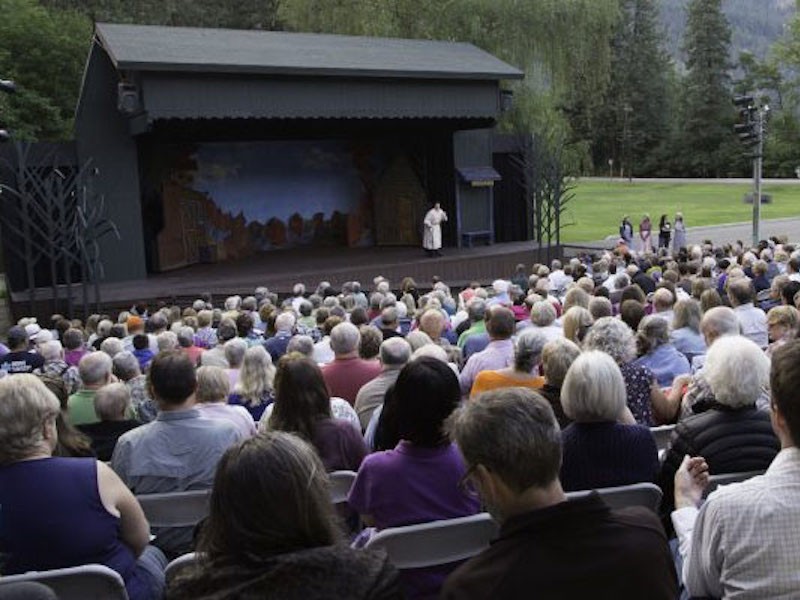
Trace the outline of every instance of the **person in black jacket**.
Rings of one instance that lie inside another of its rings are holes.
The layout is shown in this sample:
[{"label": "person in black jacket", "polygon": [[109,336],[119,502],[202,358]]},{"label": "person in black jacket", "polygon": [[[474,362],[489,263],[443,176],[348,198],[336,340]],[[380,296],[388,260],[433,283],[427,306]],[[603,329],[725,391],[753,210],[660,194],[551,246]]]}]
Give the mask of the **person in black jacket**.
[{"label": "person in black jacket", "polygon": [[167,597],[174,600],[235,598],[241,600],[276,598],[291,600],[320,600],[330,598],[345,598],[357,600],[399,600],[403,597],[398,584],[398,574],[383,552],[350,549],[338,524],[330,499],[329,482],[323,466],[312,446],[293,434],[271,430],[229,448],[219,463],[210,500],[210,514],[200,532],[197,550],[200,554],[195,564],[169,582]]},{"label": "person in black jacket", "polygon": [[769,381],[770,361],[754,342],[742,336],[726,336],[719,339],[710,347],[702,373],[710,388],[715,401],[706,403],[703,412],[684,418],[677,424],[662,464],[659,481],[664,494],[663,508],[672,510],[674,476],[685,455],[705,457],[711,475],[766,470],[780,449],[780,444],[772,429],[769,412],[756,408],[756,401]]}]

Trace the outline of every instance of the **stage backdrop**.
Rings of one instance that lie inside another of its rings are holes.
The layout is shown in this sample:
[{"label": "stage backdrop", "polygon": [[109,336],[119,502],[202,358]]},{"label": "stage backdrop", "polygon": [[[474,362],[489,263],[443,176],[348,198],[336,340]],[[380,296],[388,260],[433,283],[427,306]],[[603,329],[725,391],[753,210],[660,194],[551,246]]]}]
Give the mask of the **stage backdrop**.
[{"label": "stage backdrop", "polygon": [[[376,244],[418,243],[416,218],[425,207],[425,194],[405,155],[377,147],[371,142],[321,140],[317,141],[270,141],[181,145],[162,145],[151,159],[146,176],[157,191],[145,203],[146,214],[158,213],[162,217],[154,233],[158,249],[158,271],[203,261],[237,259],[260,252],[306,245],[370,246]],[[387,184],[390,180],[395,193],[387,197]],[[376,214],[375,197],[380,197],[382,205]],[[375,236],[376,227],[388,234]]]}]

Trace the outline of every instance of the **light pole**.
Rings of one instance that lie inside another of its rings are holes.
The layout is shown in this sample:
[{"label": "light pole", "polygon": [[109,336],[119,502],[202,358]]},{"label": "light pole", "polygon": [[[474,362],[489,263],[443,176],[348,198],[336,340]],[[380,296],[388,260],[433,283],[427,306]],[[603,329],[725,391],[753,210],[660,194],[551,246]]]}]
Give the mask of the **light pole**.
[{"label": "light pole", "polygon": [[753,148],[752,152],[745,155],[753,161],[753,187],[752,242],[755,247],[761,239],[760,230],[762,186],[763,156],[765,132],[765,122],[770,110],[769,105],[756,106],[753,97],[749,95],[744,95],[733,98],[734,105],[738,107],[742,122],[735,125],[734,130],[737,134],[740,142],[745,146]]}]

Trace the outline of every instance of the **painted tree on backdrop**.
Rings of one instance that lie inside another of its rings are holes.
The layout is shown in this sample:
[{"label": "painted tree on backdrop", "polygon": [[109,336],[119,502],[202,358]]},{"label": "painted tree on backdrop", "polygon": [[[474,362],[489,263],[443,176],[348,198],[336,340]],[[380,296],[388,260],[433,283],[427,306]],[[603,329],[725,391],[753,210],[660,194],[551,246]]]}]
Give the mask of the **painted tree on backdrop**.
[{"label": "painted tree on backdrop", "polygon": [[742,172],[743,162],[740,149],[731,133],[736,116],[731,100],[732,88],[729,72],[731,65],[729,57],[731,31],[727,20],[721,9],[721,0],[690,0],[687,6],[687,26],[684,36],[684,45],[687,73],[683,81],[683,88],[679,146],[675,148],[676,158],[685,176],[706,177],[717,177]]},{"label": "painted tree on backdrop", "polygon": [[654,174],[659,167],[665,143],[668,138],[672,106],[668,79],[672,69],[669,58],[664,48],[665,36],[659,24],[659,7],[656,0],[619,0],[620,18],[612,40],[611,79],[593,135],[593,162],[597,172],[604,172],[611,158],[618,174],[621,167],[626,175],[645,176]]}]

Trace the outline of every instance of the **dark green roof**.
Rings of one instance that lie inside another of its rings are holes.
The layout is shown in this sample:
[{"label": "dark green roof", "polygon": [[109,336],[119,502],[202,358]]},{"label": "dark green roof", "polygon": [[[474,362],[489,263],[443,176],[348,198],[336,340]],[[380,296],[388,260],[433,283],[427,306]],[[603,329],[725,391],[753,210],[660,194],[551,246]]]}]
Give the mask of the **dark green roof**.
[{"label": "dark green roof", "polygon": [[96,29],[97,37],[119,70],[294,75],[316,75],[440,79],[474,79],[493,80],[522,78],[522,72],[471,44],[424,40],[394,39],[318,34],[261,31],[129,25],[98,23]]}]

